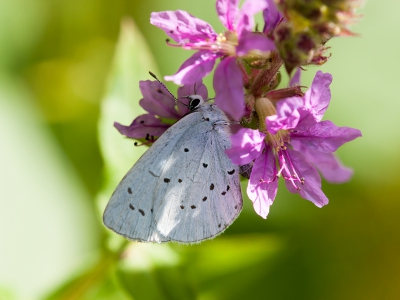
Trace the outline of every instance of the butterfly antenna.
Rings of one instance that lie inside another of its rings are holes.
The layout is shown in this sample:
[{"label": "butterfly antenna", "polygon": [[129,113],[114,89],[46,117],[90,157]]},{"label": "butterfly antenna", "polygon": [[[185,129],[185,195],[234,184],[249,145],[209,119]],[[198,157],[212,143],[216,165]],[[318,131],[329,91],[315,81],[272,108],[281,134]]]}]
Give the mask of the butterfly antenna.
[{"label": "butterfly antenna", "polygon": [[167,92],[179,103],[187,107],[189,106],[185,104],[186,103],[183,103],[176,98],[168,89],[164,83],[159,80],[155,74],[150,71],[149,70],[149,74],[160,83]]}]

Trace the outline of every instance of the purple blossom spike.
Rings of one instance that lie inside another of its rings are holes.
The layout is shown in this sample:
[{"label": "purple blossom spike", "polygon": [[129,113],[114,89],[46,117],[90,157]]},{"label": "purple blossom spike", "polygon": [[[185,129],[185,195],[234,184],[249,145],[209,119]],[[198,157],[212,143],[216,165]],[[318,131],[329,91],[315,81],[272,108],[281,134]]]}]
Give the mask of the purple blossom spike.
[{"label": "purple blossom spike", "polygon": [[290,192],[299,194],[303,198],[313,202],[318,208],[327,204],[328,200],[321,188],[321,179],[317,169],[329,182],[340,183],[349,180],[352,174],[352,170],[344,166],[336,157],[334,153],[340,146],[361,136],[361,131],[348,127],[338,127],[330,121],[321,121],[324,113],[329,105],[331,95],[329,87],[333,77],[329,74],[318,71],[309,90],[301,97],[292,97],[279,101],[276,107],[276,115],[271,115],[266,118],[267,133],[251,129],[241,129],[235,134],[231,136],[232,147],[225,152],[231,159],[233,163],[241,165],[254,161],[247,191],[255,210],[261,217],[266,218],[276,195],[278,178],[283,177],[287,188]]}]

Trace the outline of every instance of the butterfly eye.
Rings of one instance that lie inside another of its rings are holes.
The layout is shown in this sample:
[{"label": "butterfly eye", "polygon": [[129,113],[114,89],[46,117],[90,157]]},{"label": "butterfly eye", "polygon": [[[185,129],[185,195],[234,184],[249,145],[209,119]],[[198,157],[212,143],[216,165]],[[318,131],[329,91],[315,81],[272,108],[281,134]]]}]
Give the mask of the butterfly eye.
[{"label": "butterfly eye", "polygon": [[192,95],[187,97],[190,99],[189,105],[188,107],[190,111],[193,111],[197,109],[204,101],[200,95]]}]

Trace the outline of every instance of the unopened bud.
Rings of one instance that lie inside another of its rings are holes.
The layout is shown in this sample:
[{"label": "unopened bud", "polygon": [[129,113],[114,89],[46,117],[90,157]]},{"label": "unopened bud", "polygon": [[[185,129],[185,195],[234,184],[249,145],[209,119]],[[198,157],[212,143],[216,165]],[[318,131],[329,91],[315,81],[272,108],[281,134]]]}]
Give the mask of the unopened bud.
[{"label": "unopened bud", "polygon": [[255,102],[255,109],[260,123],[259,126],[259,130],[262,132],[266,132],[266,125],[265,123],[266,117],[277,114],[276,113],[276,109],[273,103],[267,98],[263,97],[264,98],[257,98]]},{"label": "unopened bud", "polygon": [[300,31],[295,30],[292,24],[288,23],[282,23],[275,32],[276,40],[276,45],[283,60],[284,61],[286,70],[290,74],[293,69],[299,66],[306,65],[311,63],[315,53],[320,52],[319,50],[322,45],[318,40],[318,35],[311,31],[307,29]]}]

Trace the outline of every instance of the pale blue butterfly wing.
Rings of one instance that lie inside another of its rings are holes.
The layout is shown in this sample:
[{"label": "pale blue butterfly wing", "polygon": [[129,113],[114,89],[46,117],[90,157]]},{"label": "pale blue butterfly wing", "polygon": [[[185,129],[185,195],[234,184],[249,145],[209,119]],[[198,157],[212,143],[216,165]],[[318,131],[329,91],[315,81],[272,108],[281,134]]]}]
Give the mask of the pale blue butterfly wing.
[{"label": "pale blue butterfly wing", "polygon": [[242,199],[239,178],[239,170],[226,155],[224,150],[230,147],[229,128],[228,121],[224,113],[213,104],[202,104],[198,109],[187,115],[172,126],[161,136],[137,162],[118,185],[107,206],[103,218],[104,224],[117,233],[131,240],[147,242],[160,242],[173,241],[185,243],[194,243],[214,237],[220,233],[236,219],[242,208]]}]

